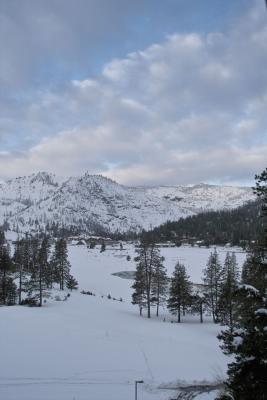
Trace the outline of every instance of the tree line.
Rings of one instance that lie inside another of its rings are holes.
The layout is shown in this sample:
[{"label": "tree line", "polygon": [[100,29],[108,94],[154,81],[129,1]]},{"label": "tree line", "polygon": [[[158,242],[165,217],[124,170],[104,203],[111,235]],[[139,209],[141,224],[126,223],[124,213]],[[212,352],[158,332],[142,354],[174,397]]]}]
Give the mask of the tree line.
[{"label": "tree line", "polygon": [[156,241],[159,242],[171,241],[179,245],[183,240],[193,244],[197,241],[207,246],[214,245],[224,245],[229,243],[233,246],[239,246],[248,247],[262,235],[263,229],[263,221],[258,218],[261,208],[262,199],[260,199],[244,205],[236,209],[230,210],[213,211],[205,212],[179,219],[178,221],[169,221],[153,229],[153,234]]},{"label": "tree line", "polygon": [[60,290],[77,288],[78,283],[70,272],[70,265],[68,258],[67,241],[63,238],[59,238],[52,247],[50,237],[44,235],[42,239],[26,235],[26,236],[15,241],[13,254],[11,254],[11,249],[3,231],[0,231],[0,304],[4,305],[25,304],[43,306],[44,296],[57,284]]}]

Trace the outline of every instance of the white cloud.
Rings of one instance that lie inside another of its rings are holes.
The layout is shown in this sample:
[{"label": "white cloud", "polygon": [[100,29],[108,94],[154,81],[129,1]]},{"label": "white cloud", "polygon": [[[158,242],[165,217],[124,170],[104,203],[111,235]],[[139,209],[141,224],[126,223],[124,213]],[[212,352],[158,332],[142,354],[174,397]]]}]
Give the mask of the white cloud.
[{"label": "white cloud", "polygon": [[123,59],[114,59],[104,66],[100,76],[83,80],[73,80],[63,88],[39,93],[34,102],[25,106],[23,129],[37,135],[36,143],[29,149],[19,153],[0,154],[0,168],[6,170],[8,175],[16,175],[44,169],[63,174],[78,174],[86,170],[93,173],[103,173],[126,184],[167,184],[190,183],[202,181],[246,182],[266,166],[267,152],[266,114],[267,94],[267,41],[260,39],[266,35],[266,22],[260,7],[256,6],[231,29],[227,32],[214,32],[203,36],[195,33],[171,35],[161,43],[155,44],[142,51],[132,53]]}]

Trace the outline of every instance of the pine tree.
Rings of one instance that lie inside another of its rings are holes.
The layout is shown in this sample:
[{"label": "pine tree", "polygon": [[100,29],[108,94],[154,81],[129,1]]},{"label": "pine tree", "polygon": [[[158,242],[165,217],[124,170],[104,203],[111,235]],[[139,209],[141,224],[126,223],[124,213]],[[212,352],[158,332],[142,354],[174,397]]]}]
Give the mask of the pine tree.
[{"label": "pine tree", "polygon": [[28,262],[28,268],[29,272],[34,273],[35,273],[36,269],[36,266],[38,263],[39,245],[40,247],[39,239],[36,237],[27,237],[26,241],[27,245],[25,245],[25,259],[27,264]]},{"label": "pine tree", "polygon": [[235,302],[235,293],[237,289],[239,274],[235,253],[229,254],[231,253],[227,252],[225,259],[224,265],[222,271],[222,281],[220,289],[220,296],[218,306],[218,315],[220,322],[231,327],[233,326],[233,322]]},{"label": "pine tree", "polygon": [[251,248],[243,265],[241,279],[242,283],[251,285],[258,288],[263,294],[267,286],[267,282],[266,278],[265,269],[263,266],[263,258],[261,245],[258,243]]},{"label": "pine tree", "polygon": [[216,249],[210,255],[208,260],[206,269],[204,269],[204,275],[203,280],[206,287],[206,291],[208,296],[211,312],[212,312],[213,320],[216,324],[218,321],[219,301],[221,284],[222,282],[223,272]]},{"label": "pine tree", "polygon": [[219,339],[222,340],[222,348],[225,354],[234,355],[234,361],[228,365],[228,370],[227,393],[219,399],[229,398],[237,400],[249,400],[253,399],[262,400],[266,400],[267,384],[266,378],[267,374],[267,301],[266,297],[267,261],[267,225],[266,221],[267,217],[267,169],[261,174],[256,176],[256,185],[255,192],[261,198],[263,203],[262,212],[262,217],[264,221],[264,233],[262,237],[253,249],[252,249],[243,269],[242,278],[243,283],[239,287],[236,293],[235,324],[234,328],[230,328],[219,335]]},{"label": "pine tree", "polygon": [[146,306],[145,293],[145,272],[143,266],[139,263],[136,268],[134,285],[133,283],[132,287],[134,291],[132,295],[132,304],[135,304],[139,306],[140,317],[142,315],[142,311],[145,306]]},{"label": "pine tree", "polygon": [[203,323],[203,316],[208,306],[208,302],[207,295],[202,289],[198,289],[194,290],[191,296],[191,300],[190,309],[192,313],[199,313],[200,323]]},{"label": "pine tree", "polygon": [[37,238],[31,240],[31,274],[30,279],[27,284],[27,290],[28,294],[27,296],[28,300],[33,303],[37,303],[40,308],[43,304],[43,292],[47,287],[44,274],[44,265],[42,261],[42,257],[40,251],[41,247],[39,242]]},{"label": "pine tree", "polygon": [[166,296],[168,287],[168,279],[166,269],[163,264],[164,260],[164,257],[160,257],[157,261],[154,266],[154,270],[152,279],[151,288],[151,297],[152,295],[151,302],[155,304],[156,304],[156,316],[159,316],[159,306],[164,304],[166,300]]},{"label": "pine tree", "polygon": [[156,266],[160,263],[161,256],[159,250],[156,246],[152,237],[146,236],[141,239],[140,245],[137,251],[138,254],[135,260],[137,263],[137,267],[135,281],[133,288],[135,289],[133,296],[133,302],[140,305],[141,304],[147,308],[147,317],[150,318],[151,316],[151,307],[152,303],[151,299],[152,295],[152,284],[155,270]]},{"label": "pine tree", "polygon": [[76,279],[70,274],[69,275],[66,283],[66,287],[72,291],[72,290],[76,290],[78,287],[78,283]]},{"label": "pine tree", "polygon": [[94,249],[96,245],[96,244],[95,240],[91,239],[90,238],[89,247],[90,249]]},{"label": "pine tree", "polygon": [[13,257],[13,261],[15,269],[18,275],[18,280],[19,284],[18,289],[19,304],[21,304],[22,298],[22,292],[26,290],[27,280],[27,273],[25,267],[25,244],[26,240],[24,239],[18,239],[15,244],[14,254]]},{"label": "pine tree", "polygon": [[22,251],[23,255],[22,254],[23,262],[23,270],[27,272],[30,272],[31,270],[31,266],[32,248],[31,237],[30,237],[26,234],[27,235],[23,238],[21,240]]},{"label": "pine tree", "polygon": [[13,278],[14,267],[11,259],[9,246],[5,240],[4,235],[1,235],[0,242],[0,304],[10,304],[9,300],[10,296],[14,297],[14,291],[16,290],[16,286],[14,282],[13,283],[14,277]]},{"label": "pine tree", "polygon": [[50,256],[50,251],[51,245],[48,237],[44,236],[41,243],[38,253],[38,263],[40,266],[42,273],[42,279],[43,279],[46,286],[46,287],[51,289],[53,285],[53,272],[52,265],[49,260]]},{"label": "pine tree", "polygon": [[177,322],[180,323],[181,321],[181,312],[186,306],[190,304],[190,300],[191,296],[192,286],[189,280],[189,276],[186,274],[186,270],[184,265],[178,262],[175,266],[174,273],[173,271],[173,276],[171,279],[171,283],[169,297],[167,302],[167,306],[171,313],[177,315]]},{"label": "pine tree", "polygon": [[70,271],[70,264],[68,260],[68,253],[66,240],[62,238],[61,238],[56,241],[54,251],[52,257],[52,263],[54,271],[54,278],[56,282],[60,284],[60,290],[64,290],[67,281],[69,277]]},{"label": "pine tree", "polygon": [[267,366],[266,362],[267,356],[267,335],[266,331],[267,317],[266,299],[261,295],[259,291],[252,286],[248,285],[241,285],[236,293],[236,298],[239,305],[236,310],[235,326],[221,333],[218,337],[223,342],[222,347],[224,353],[228,355],[234,354],[235,358],[233,362],[228,365],[228,369],[227,394],[236,400],[249,400],[254,399],[261,400],[265,400],[267,385],[266,381],[267,371]]},{"label": "pine tree", "polygon": [[14,278],[8,278],[6,284],[6,294],[7,292],[6,299],[6,304],[9,305],[14,305],[16,304],[17,296],[17,287],[13,279]]},{"label": "pine tree", "polygon": [[101,244],[100,252],[102,253],[103,252],[106,250],[106,245],[104,241],[104,239]]},{"label": "pine tree", "polygon": [[27,299],[29,303],[33,305],[37,305],[42,308],[43,302],[43,292],[46,288],[45,282],[44,282],[41,268],[39,264],[36,264],[35,269],[31,274],[30,278],[26,285],[27,291]]},{"label": "pine tree", "polygon": [[3,232],[0,228],[0,252],[2,248],[6,243],[6,241],[4,231]]}]

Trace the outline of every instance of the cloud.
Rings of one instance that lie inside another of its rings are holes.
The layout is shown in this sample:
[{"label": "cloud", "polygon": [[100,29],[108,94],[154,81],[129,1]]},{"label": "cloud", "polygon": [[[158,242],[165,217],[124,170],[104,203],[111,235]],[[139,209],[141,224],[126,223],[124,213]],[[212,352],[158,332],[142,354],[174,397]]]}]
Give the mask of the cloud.
[{"label": "cloud", "polygon": [[126,22],[131,12],[135,12],[140,6],[140,0],[135,0],[134,5],[123,0],[78,0],[74,1],[56,0],[43,1],[27,0],[23,1],[17,0],[11,1],[1,0],[0,20],[1,32],[0,39],[1,57],[0,84],[25,88],[25,85],[42,85],[42,80],[47,83],[47,77],[53,75],[59,80],[61,73],[65,77],[66,73],[83,70],[91,64],[91,59],[96,55],[95,48],[97,48],[99,53],[106,44],[112,46],[119,36],[125,34],[128,30]]},{"label": "cloud", "polygon": [[[151,45],[143,50],[128,54],[125,58],[112,60],[104,65],[99,76],[88,76],[85,80],[72,79],[56,88],[39,89],[32,98],[18,102],[17,108],[0,121],[0,136],[5,127],[11,132],[19,132],[28,137],[31,144],[20,150],[11,148],[8,152],[0,153],[0,168],[7,171],[4,177],[44,170],[66,175],[83,173],[86,169],[92,173],[102,173],[125,184],[166,184],[193,183],[201,181],[212,182],[247,182],[252,180],[255,173],[266,167],[267,151],[267,117],[266,113],[267,99],[267,40],[262,40],[267,36],[266,18],[259,4],[255,3],[249,11],[225,32],[195,33],[179,33],[167,36],[162,42]],[[18,124],[14,127],[14,117],[19,115]]]}]

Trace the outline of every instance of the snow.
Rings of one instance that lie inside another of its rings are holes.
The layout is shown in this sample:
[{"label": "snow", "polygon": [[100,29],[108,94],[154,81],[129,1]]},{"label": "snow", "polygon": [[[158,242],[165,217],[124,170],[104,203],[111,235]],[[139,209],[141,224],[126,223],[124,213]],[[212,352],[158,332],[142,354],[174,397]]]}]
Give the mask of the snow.
[{"label": "snow", "polygon": [[243,338],[239,336],[237,336],[233,338],[233,346],[237,348],[238,346],[242,345],[243,341]]},{"label": "snow", "polygon": [[259,292],[254,286],[246,284],[241,284],[237,287],[239,287],[239,289],[244,289],[253,293],[256,295],[260,293]]},{"label": "snow", "polygon": [[10,242],[15,241],[18,239],[18,233],[17,233],[13,231],[7,231],[6,233],[5,231],[5,236],[6,240]]},{"label": "snow", "polygon": [[57,223],[66,226],[77,226],[87,232],[93,232],[93,228],[100,225],[103,229],[113,232],[126,232],[131,230],[138,231],[143,228],[148,229],[160,225],[168,220],[173,221],[186,216],[209,210],[230,209],[240,206],[249,201],[254,200],[255,196],[249,187],[226,187],[202,184],[189,187],[160,187],[152,188],[126,187],[102,176],[86,174],[80,177],[63,178],[44,172],[39,173],[10,180],[0,185],[0,224],[7,220],[10,225],[10,229],[16,230],[17,226],[21,231],[44,229],[48,223]]},{"label": "snow", "polygon": [[[165,400],[177,397],[177,392],[171,389],[177,381],[191,382],[216,381],[218,376],[223,379],[226,370],[227,360],[219,348],[219,343],[216,337],[220,329],[206,317],[203,324],[198,323],[198,317],[186,316],[181,324],[171,323],[172,317],[163,309],[158,320],[154,315],[151,320],[139,316],[137,307],[131,304],[132,281],[113,276],[113,272],[134,270],[134,247],[124,243],[124,250],[107,247],[107,251],[100,253],[100,246],[90,250],[83,246],[69,246],[69,258],[72,265],[72,272],[79,282],[79,291],[73,292],[67,301],[55,301],[51,298],[42,308],[16,307],[0,307],[0,352],[2,361],[0,369],[0,398],[6,400],[94,400],[129,400],[134,398],[134,380],[144,380],[144,384],[138,384],[139,400]],[[165,249],[161,251],[166,258],[169,273],[177,257],[183,257],[186,265],[192,261],[191,274],[195,280],[199,279],[202,264],[201,259],[208,256],[210,249],[188,248]],[[214,399],[215,392],[199,396],[199,400]],[[82,289],[94,292],[95,296],[84,295],[80,293]],[[106,298],[108,294],[117,299],[123,297],[123,302]],[[131,262],[126,260],[127,253],[132,256]],[[167,388],[159,390],[159,386]],[[59,292],[54,291],[54,296]]]},{"label": "snow", "polygon": [[[210,253],[214,251],[214,248],[196,247],[193,248],[189,246],[182,246],[178,248],[162,248],[161,253],[165,258],[165,265],[170,276],[173,271],[175,263],[178,261],[183,264],[184,264],[191,279],[195,283],[202,283],[202,273],[204,268],[206,268],[207,261]],[[217,250],[220,262],[223,263],[227,252],[235,252],[238,264],[240,269],[244,262],[246,258],[246,253],[242,249],[238,248],[233,248],[217,246],[216,249]]]},{"label": "snow", "polygon": [[209,210],[216,210],[228,208],[236,208],[241,205],[239,200],[242,198],[244,202],[251,200],[252,189],[246,187],[220,186],[201,183],[193,186],[163,186],[145,189],[149,193],[162,198],[168,199],[174,202],[178,202],[181,206],[185,206],[187,208],[197,209],[198,211]]},{"label": "snow", "polygon": [[[96,292],[100,295],[107,295],[110,291],[112,296],[130,299],[132,291],[127,287],[132,284],[130,280],[128,286],[123,282],[125,280],[109,274],[124,271],[134,271],[136,267],[134,260],[136,254],[134,246],[123,243],[123,250],[119,250],[119,246],[113,247],[107,244],[106,251],[99,255],[100,249],[99,245],[94,249],[70,247],[70,262],[74,265],[79,257],[80,263],[80,267],[76,267],[75,275],[80,285],[81,289]],[[160,248],[161,255],[165,258],[164,264],[167,270],[167,274],[171,277],[175,265],[178,261],[184,264],[191,280],[195,283],[202,283],[202,272],[205,267],[210,254],[215,249],[211,248],[203,248],[187,246],[165,248]],[[227,252],[235,252],[238,265],[240,269],[246,258],[246,253],[239,248],[234,248],[216,247],[220,261],[223,263]],[[90,269],[90,273],[84,274],[84,267]],[[126,260],[128,254],[131,258],[130,262]],[[93,274],[94,280],[90,279]]]},{"label": "snow", "polygon": [[265,308],[259,308],[261,309],[257,309],[255,312],[256,315],[260,314],[261,315],[267,315],[267,309]]}]

